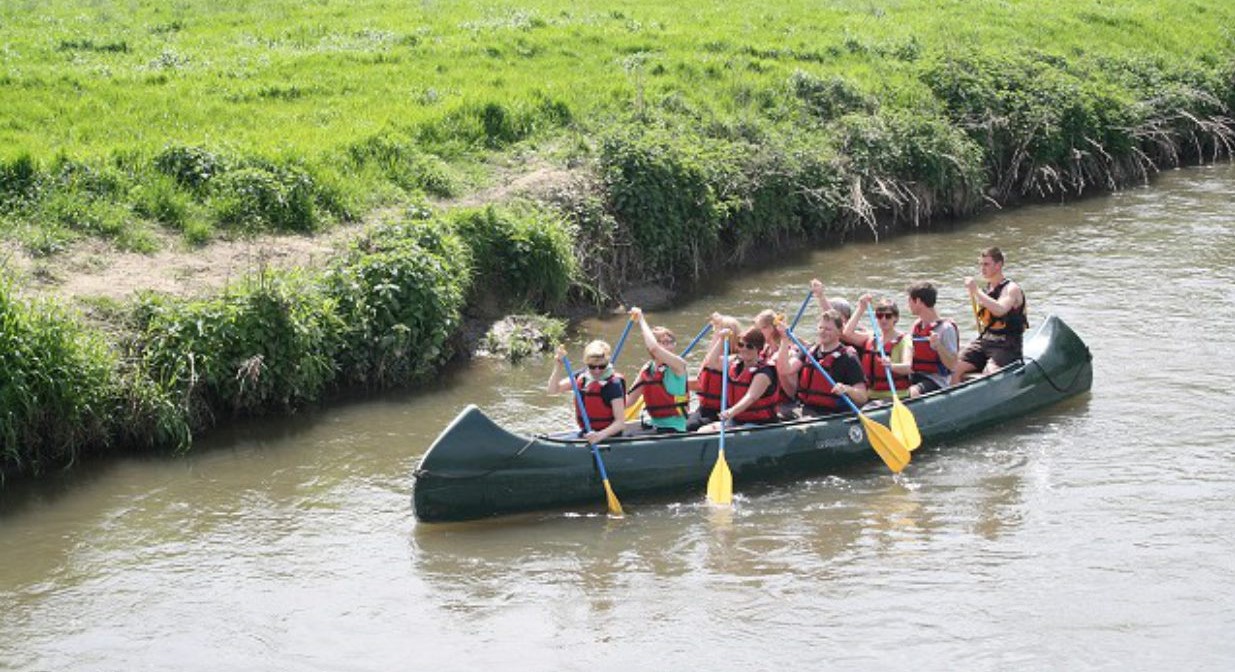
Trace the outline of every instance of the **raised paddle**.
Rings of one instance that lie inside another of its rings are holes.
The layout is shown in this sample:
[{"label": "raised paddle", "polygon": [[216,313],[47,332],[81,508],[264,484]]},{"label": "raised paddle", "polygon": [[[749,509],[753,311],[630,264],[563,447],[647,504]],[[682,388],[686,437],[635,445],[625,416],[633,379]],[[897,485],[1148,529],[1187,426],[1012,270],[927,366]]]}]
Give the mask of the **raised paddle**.
[{"label": "raised paddle", "polygon": [[[602,479],[603,486],[606,494],[609,512],[611,516],[620,517],[624,515],[619,501],[612,488],[602,459],[597,445],[589,443],[593,455]],[[580,416],[583,421],[585,431],[589,434],[592,432],[591,425],[586,409],[583,398],[574,375],[568,375]],[[568,357],[563,357],[564,366],[568,372],[572,370]]]},{"label": "raised paddle", "polygon": [[[916,450],[921,444],[921,437],[915,418],[912,413],[901,401],[900,396],[896,391],[890,364],[884,367],[893,401],[893,405],[890,422],[891,431],[909,451]],[[872,325],[872,329],[876,339],[876,343],[880,353],[885,353],[882,333],[871,305],[867,303],[867,313]]]},{"label": "raised paddle", "polygon": [[[620,336],[617,344],[610,358],[611,364],[616,365],[619,356],[622,350],[630,332],[634,322],[633,318],[628,320]],[[583,372],[583,369],[578,372],[571,372],[572,376]]]},{"label": "raised paddle", "polygon": [[[641,413],[645,406],[644,398],[641,395],[638,400],[627,409],[625,418],[628,422],[639,418]],[[711,324],[707,323],[694,338],[680,356],[684,358],[690,354],[690,353],[700,341],[711,329]]]},{"label": "raised paddle", "polygon": [[[733,481],[731,472],[724,455],[725,433],[725,427],[726,421],[722,418],[720,422],[718,458],[709,478],[707,486],[707,498],[711,503],[719,505],[730,505],[732,501],[732,493]],[[722,386],[720,408],[722,413],[726,409],[727,401],[729,370],[729,340],[726,335],[724,342],[724,352],[722,362]]]},{"label": "raised paddle", "polygon": [[812,291],[808,290],[807,294],[789,328],[791,330],[796,328],[806,309],[813,295]]},{"label": "raised paddle", "polygon": [[[859,417],[866,431],[866,435],[872,446],[889,468],[895,473],[901,472],[911,459],[910,453],[894,434],[886,427],[872,420],[864,414],[847,395],[842,394],[841,397]],[[834,380],[809,351],[791,331],[786,331],[787,335],[812,364],[834,388],[836,384]]]},{"label": "raised paddle", "polygon": [[617,344],[610,359],[611,363],[615,366],[634,323],[634,319],[630,318],[627,322],[620,336]]}]

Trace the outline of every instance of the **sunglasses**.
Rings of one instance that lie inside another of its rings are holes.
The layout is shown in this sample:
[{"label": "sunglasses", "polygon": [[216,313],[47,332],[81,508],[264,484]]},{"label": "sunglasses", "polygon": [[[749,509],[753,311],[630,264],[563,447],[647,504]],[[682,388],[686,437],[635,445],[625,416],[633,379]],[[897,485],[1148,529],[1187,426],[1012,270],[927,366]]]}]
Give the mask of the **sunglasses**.
[{"label": "sunglasses", "polygon": [[895,318],[896,314],[891,312],[881,311],[876,311],[875,314],[877,318]]},{"label": "sunglasses", "polygon": [[757,349],[755,345],[744,341],[739,341],[737,345],[740,348],[753,350]]},{"label": "sunglasses", "polygon": [[598,364],[587,364],[587,368],[590,370],[604,370],[609,366],[609,362]]}]

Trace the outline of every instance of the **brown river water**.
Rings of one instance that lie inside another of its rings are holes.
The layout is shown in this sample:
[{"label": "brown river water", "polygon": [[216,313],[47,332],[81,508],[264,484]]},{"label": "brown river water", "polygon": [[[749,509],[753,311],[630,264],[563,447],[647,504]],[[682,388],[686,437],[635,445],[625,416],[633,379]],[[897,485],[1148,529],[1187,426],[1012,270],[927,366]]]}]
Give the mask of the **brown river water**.
[{"label": "brown river water", "polygon": [[[13,484],[0,495],[0,669],[52,671],[143,670],[358,670],[1191,669],[1230,670],[1235,657],[1235,424],[1223,394],[1233,382],[1227,343],[1235,316],[1235,166],[1226,164],[1164,173],[1148,186],[1070,204],[1031,205],[933,232],[800,254],[773,270],[747,272],[652,317],[689,340],[712,310],[748,316],[769,305],[794,312],[812,276],[851,300],[862,290],[900,294],[908,279],[929,278],[942,285],[940,308],[973,333],[960,279],[975,272],[977,249],[996,243],[1008,254],[1007,273],[1027,290],[1033,322],[1057,313],[1086,339],[1096,359],[1092,392],[993,432],[922,449],[899,477],[880,467],[760,487],[738,484],[731,512],[704,506],[702,488],[675,501],[628,504],[624,520],[606,518],[602,491],[595,506],[455,525],[418,525],[410,509],[411,472],[436,434],[469,402],[519,431],[549,431],[570,423],[568,400],[543,396],[550,359],[512,365],[481,360],[455,368],[425,390],[327,405],[284,420],[238,423],[212,432],[185,458],[126,459],[81,468],[38,484]],[[623,322],[617,317],[583,324],[571,350],[595,335],[615,340]],[[643,353],[632,339],[620,367],[630,372]]]}]

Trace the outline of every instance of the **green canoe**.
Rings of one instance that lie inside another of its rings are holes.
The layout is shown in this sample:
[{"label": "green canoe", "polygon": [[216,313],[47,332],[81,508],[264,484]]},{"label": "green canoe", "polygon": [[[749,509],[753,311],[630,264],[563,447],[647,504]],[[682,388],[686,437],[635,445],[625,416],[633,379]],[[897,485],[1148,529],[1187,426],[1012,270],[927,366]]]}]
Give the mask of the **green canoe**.
[{"label": "green canoe", "polygon": [[[413,507],[418,519],[425,522],[461,521],[524,511],[587,505],[603,510],[605,499],[601,478],[589,447],[579,440],[520,436],[504,430],[474,406],[468,406],[450,423],[425,454],[414,474]],[[915,415],[925,445],[935,446],[944,439],[1006,421],[1088,390],[1092,381],[1091,355],[1086,345],[1063,321],[1052,315],[1026,338],[1023,360],[990,375],[904,403]],[[737,489],[757,481],[826,473],[857,464],[884,469],[855,415],[843,414],[726,432],[726,456]],[[702,499],[718,453],[718,434],[659,435],[610,441],[600,447],[612,488],[625,503],[653,494]],[[869,411],[868,417],[887,426],[890,406]]]}]

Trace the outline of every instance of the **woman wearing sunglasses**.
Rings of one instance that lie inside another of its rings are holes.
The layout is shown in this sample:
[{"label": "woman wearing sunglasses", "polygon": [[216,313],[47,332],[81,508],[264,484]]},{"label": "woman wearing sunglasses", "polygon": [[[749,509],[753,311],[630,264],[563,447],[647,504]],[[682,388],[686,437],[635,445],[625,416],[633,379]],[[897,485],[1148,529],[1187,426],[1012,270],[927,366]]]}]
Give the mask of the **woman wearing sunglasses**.
[{"label": "woman wearing sunglasses", "polygon": [[690,389],[696,392],[699,404],[695,411],[690,414],[687,423],[687,431],[696,431],[719,420],[723,381],[722,368],[723,343],[728,338],[731,353],[737,353],[738,334],[742,331],[739,321],[735,318],[714,312],[711,317],[712,333],[710,343],[697,377],[690,384]]},{"label": "woman wearing sunglasses", "polygon": [[879,350],[879,341],[874,334],[857,330],[858,324],[869,324],[868,307],[872,301],[870,293],[859,297],[857,309],[846,325],[841,340],[859,348],[862,367],[868,386],[870,401],[890,401],[894,392],[889,386],[886,369],[891,369],[895,393],[903,398],[907,396],[912,372],[913,350],[904,333],[895,328],[899,319],[899,311],[894,301],[886,298],[879,300],[876,304],[874,312],[882,340],[883,350]]},{"label": "woman wearing sunglasses", "polygon": [[847,395],[856,405],[866,404],[868,392],[860,361],[855,350],[841,342],[843,320],[835,309],[829,309],[821,315],[817,324],[817,343],[811,347],[811,354],[836,382],[834,387],[796,348],[788,361],[788,368],[781,381],[792,386],[791,392],[802,405],[802,415],[811,417],[849,411],[848,407],[841,398],[841,394]]},{"label": "woman wearing sunglasses", "polygon": [[[592,431],[585,434],[585,423],[579,411],[579,405],[572,396],[572,405],[575,409],[576,419],[580,430],[579,435],[593,445],[623,432],[625,428],[624,418],[626,389],[623,377],[614,371],[610,358],[611,348],[606,341],[597,340],[589,343],[584,350],[585,370],[577,375],[576,379]],[[562,364],[567,355],[565,347],[559,346],[555,355],[556,364],[549,378],[547,390],[550,395],[572,391],[570,378],[561,377]]]},{"label": "woman wearing sunglasses", "polygon": [[[776,370],[761,356],[765,343],[762,331],[757,327],[751,327],[740,336],[736,353],[731,353],[731,362],[728,370],[730,406],[719,413],[720,421],[731,421],[734,425],[774,423],[778,421],[777,409],[778,391]],[[783,358],[787,356],[787,339],[783,339],[779,354]],[[719,431],[719,422],[707,427],[705,431]],[[727,336],[727,330],[722,330],[722,336]]]},{"label": "woman wearing sunglasses", "polygon": [[689,401],[687,386],[687,365],[685,360],[674,352],[676,345],[676,337],[672,331],[664,327],[651,327],[646,321],[640,308],[636,307],[630,311],[631,319],[637,321],[640,327],[645,345],[651,358],[641,369],[637,379],[626,398],[626,406],[630,407],[640,399],[644,400],[648,420],[645,429],[655,433],[677,433],[686,431]]}]

